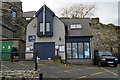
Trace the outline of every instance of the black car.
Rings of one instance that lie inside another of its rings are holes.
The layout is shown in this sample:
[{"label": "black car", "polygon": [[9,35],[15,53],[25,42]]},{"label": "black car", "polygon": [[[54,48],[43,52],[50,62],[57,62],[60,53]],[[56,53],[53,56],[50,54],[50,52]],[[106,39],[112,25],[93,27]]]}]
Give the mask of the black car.
[{"label": "black car", "polygon": [[95,50],[94,53],[94,64],[101,66],[110,65],[114,65],[112,66],[117,67],[118,63],[118,58],[113,56],[112,55],[110,51],[103,50],[99,51],[100,50]]}]

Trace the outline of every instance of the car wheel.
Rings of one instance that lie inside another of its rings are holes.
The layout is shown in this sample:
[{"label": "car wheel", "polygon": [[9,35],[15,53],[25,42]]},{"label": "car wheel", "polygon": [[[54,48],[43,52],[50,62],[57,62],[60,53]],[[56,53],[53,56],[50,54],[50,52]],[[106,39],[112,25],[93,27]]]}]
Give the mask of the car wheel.
[{"label": "car wheel", "polygon": [[114,67],[117,67],[117,64],[114,64]]},{"label": "car wheel", "polygon": [[98,64],[101,68],[102,66],[101,62],[100,61]]}]

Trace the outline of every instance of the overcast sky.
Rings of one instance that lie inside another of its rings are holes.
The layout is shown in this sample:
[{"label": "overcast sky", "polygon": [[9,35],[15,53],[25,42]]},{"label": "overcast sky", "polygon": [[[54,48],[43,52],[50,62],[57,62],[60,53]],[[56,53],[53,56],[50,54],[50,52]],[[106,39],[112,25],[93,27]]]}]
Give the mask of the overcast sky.
[{"label": "overcast sky", "polygon": [[[95,14],[94,18],[95,17],[99,17],[100,18],[100,22],[104,23],[105,24],[113,23],[114,25],[118,25],[118,1],[120,0],[45,0],[45,4],[53,11],[55,12],[56,16],[60,16],[58,14],[59,10],[61,7],[65,7],[69,6],[73,4],[84,3],[86,3],[91,4],[89,3],[95,4],[97,8]],[[35,11],[39,10],[44,3],[44,0],[21,0],[23,4],[23,10],[24,12],[29,11]]]}]

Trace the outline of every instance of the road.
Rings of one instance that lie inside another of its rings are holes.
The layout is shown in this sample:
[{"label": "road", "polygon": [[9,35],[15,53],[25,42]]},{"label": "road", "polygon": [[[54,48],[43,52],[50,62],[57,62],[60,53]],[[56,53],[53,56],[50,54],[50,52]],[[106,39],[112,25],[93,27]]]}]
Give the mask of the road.
[{"label": "road", "polygon": [[[94,79],[96,80],[100,78],[106,80],[104,79],[111,80],[117,80],[118,76],[118,66],[117,68],[113,67],[109,66],[111,67],[101,67],[94,65],[79,65],[67,64],[57,63],[50,60],[48,61],[44,61],[40,60],[38,63],[38,70],[39,68],[44,75],[42,76],[47,79],[54,79],[61,80],[65,79],[76,80],[81,79],[90,80],[94,80]],[[14,63],[7,61],[2,61],[2,70],[6,69],[11,70],[22,70],[20,69],[25,70],[33,70],[34,68],[34,62],[32,61],[26,61],[12,62]]]}]

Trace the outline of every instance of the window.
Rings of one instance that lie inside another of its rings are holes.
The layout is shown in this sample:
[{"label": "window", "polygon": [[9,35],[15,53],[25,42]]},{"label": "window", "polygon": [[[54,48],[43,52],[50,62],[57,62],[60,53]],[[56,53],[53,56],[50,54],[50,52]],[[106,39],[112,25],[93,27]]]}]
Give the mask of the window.
[{"label": "window", "polygon": [[85,58],[90,58],[89,47],[89,43],[87,42],[84,43],[84,48]]},{"label": "window", "polygon": [[78,58],[77,51],[77,43],[72,43],[72,46],[73,58]]},{"label": "window", "polygon": [[40,32],[43,32],[43,23],[40,23]]},{"label": "window", "polygon": [[75,27],[75,25],[71,25],[71,28],[74,29]]},{"label": "window", "polygon": [[88,42],[76,42],[72,43],[68,43],[66,44],[66,48],[67,58],[70,59],[86,59],[90,58],[90,46],[89,48],[90,43]]},{"label": "window", "polygon": [[78,43],[78,52],[79,58],[84,58],[83,51],[83,43],[81,42],[82,43]]},{"label": "window", "polygon": [[12,17],[15,18],[16,18],[16,12],[14,11],[12,11]]},{"label": "window", "polygon": [[77,28],[81,28],[83,27],[79,24],[75,26],[77,26]]},{"label": "window", "polygon": [[81,24],[73,24],[69,27],[72,29],[82,29],[82,28]]},{"label": "window", "polygon": [[50,23],[46,23],[46,32],[49,32],[50,30]]},{"label": "window", "polygon": [[71,58],[71,43],[67,43],[66,46],[67,44],[67,58]]},{"label": "window", "polygon": [[[49,32],[50,30],[50,23],[46,23],[46,32]],[[43,23],[40,23],[40,32],[43,32]]]}]

